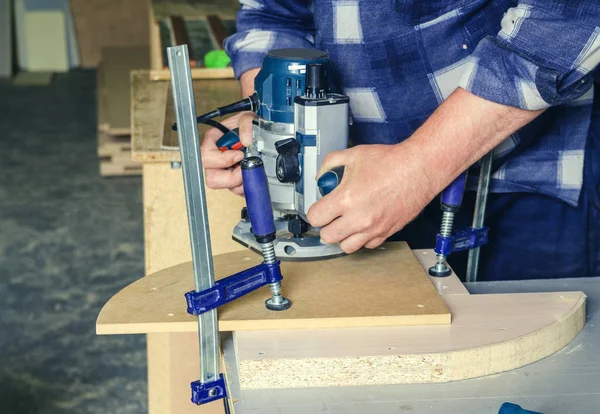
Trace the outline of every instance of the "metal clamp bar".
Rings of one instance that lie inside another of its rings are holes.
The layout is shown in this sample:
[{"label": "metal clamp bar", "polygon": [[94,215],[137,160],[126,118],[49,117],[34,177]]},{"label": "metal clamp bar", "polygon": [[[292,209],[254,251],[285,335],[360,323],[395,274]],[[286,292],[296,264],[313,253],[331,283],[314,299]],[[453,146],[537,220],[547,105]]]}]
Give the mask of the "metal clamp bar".
[{"label": "metal clamp bar", "polygon": [[[493,149],[487,155],[482,158],[478,186],[476,202],[474,212],[473,223],[472,227],[478,229],[483,227],[486,209],[487,199],[493,159]],[[475,247],[469,251],[468,258],[466,276],[466,282],[476,282],[477,280],[480,254],[480,247]]]},{"label": "metal clamp bar", "polygon": [[[197,292],[212,288],[214,284],[214,275],[206,201],[198,129],[196,121],[196,111],[187,45],[166,48],[167,52],[178,132],[189,227],[195,286]],[[216,309],[199,315],[198,326],[200,349],[200,385],[216,384],[213,388],[207,387],[206,395],[218,393],[223,396],[216,388],[221,382],[220,371],[218,329]],[[208,401],[199,401],[198,404]]]}]

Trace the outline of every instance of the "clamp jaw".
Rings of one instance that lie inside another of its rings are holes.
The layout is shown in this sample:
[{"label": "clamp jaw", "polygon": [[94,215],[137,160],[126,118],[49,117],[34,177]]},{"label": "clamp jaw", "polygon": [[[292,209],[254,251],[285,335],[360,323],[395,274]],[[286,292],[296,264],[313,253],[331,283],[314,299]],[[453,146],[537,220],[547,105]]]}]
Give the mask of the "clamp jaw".
[{"label": "clamp jaw", "polygon": [[437,236],[436,246],[434,250],[436,253],[445,256],[449,256],[450,254],[482,246],[488,243],[488,235],[489,227],[485,226],[486,227],[478,228],[468,227],[449,236],[444,236],[438,233]]},{"label": "clamp jaw", "polygon": [[195,381],[191,383],[192,396],[191,400],[194,404],[199,405],[205,404],[220,399],[225,399],[227,396],[226,388],[223,373],[215,381],[202,383],[201,381]]}]

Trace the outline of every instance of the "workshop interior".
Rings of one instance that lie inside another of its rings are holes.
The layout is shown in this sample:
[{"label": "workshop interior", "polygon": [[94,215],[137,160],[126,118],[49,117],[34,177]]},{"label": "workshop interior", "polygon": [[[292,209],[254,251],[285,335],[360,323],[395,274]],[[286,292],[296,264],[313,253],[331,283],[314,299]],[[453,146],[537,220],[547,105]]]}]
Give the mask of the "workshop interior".
[{"label": "workshop interior", "polygon": [[108,413],[125,414],[269,414],[358,413],[600,414],[600,283],[600,68],[600,6],[595,1],[481,0],[466,2],[331,0],[0,0],[0,129],[2,133],[0,211],[0,414]]}]

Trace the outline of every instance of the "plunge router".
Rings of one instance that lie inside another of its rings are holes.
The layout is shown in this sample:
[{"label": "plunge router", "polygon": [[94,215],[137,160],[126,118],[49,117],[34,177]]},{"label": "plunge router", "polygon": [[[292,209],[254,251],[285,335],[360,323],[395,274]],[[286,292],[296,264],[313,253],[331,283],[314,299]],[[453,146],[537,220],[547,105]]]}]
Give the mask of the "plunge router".
[{"label": "plunge router", "polygon": [[[276,230],[274,243],[276,256],[282,260],[313,260],[334,257],[344,254],[338,244],[328,245],[321,242],[318,229],[308,225],[307,214],[311,206],[322,197],[324,190],[320,189],[315,178],[324,158],[329,152],[348,148],[349,126],[349,98],[337,92],[328,56],[324,51],[305,49],[282,49],[269,52],[264,59],[263,65],[255,80],[255,93],[248,98],[198,117],[197,121],[219,128],[225,134],[216,142],[220,150],[243,149],[236,131],[232,131],[212,119],[219,116],[247,110],[255,112],[257,117],[253,122],[253,143],[246,151],[246,157],[258,156],[262,160],[265,168]],[[259,252],[261,248],[253,233],[247,210],[243,210],[240,221],[233,230],[233,239]]]}]

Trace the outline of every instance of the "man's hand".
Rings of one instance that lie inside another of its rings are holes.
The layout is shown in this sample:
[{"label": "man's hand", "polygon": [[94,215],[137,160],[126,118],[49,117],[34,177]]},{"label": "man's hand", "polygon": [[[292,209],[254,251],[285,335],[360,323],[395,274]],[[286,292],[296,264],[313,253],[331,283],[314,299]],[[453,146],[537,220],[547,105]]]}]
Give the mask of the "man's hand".
[{"label": "man's hand", "polygon": [[328,154],[322,166],[318,176],[337,166],[345,166],[342,182],[335,190],[312,206],[308,214],[310,225],[321,228],[321,239],[330,244],[339,242],[343,251],[350,254],[362,247],[375,248],[391,235],[401,229],[421,211],[426,205],[461,173],[510,135],[537,117],[542,111],[528,111],[488,101],[459,88],[452,94],[410,138],[400,144],[361,146]]},{"label": "man's hand", "polygon": [[[206,184],[209,188],[216,189],[228,189],[238,195],[243,195],[241,170],[238,164],[244,157],[244,152],[237,150],[220,151],[216,145],[217,140],[224,134],[216,128],[211,128],[206,132],[201,145],[201,150],[202,162],[205,169],[205,176]],[[251,112],[242,112],[224,120],[222,124],[231,129],[239,127],[239,135],[241,143],[246,147],[252,145],[252,121],[256,116]]]},{"label": "man's hand", "polygon": [[322,227],[320,235],[323,242],[330,244],[340,242],[340,246],[345,253],[353,253],[363,246],[373,248],[383,243],[385,239],[401,229],[416,216],[436,195],[435,189],[431,184],[418,155],[407,145],[362,145],[349,149],[330,153],[325,159],[318,176],[334,167],[343,165],[345,169],[342,181],[336,189],[311,207],[308,214],[309,222],[316,227]]},{"label": "man's hand", "polygon": [[[201,153],[203,165],[205,169],[205,176],[207,187],[214,189],[229,189],[237,195],[243,195],[241,172],[239,165],[236,165],[245,157],[242,151],[229,150],[222,153],[216,146],[217,140],[224,134],[216,128],[211,128],[206,132],[201,145]],[[256,116],[251,112],[243,112],[220,122],[231,130],[239,127],[239,135],[241,143],[246,147],[252,145],[252,121]],[[254,90],[254,79],[260,70],[256,68],[243,73],[240,79],[242,96],[250,96]]]}]

